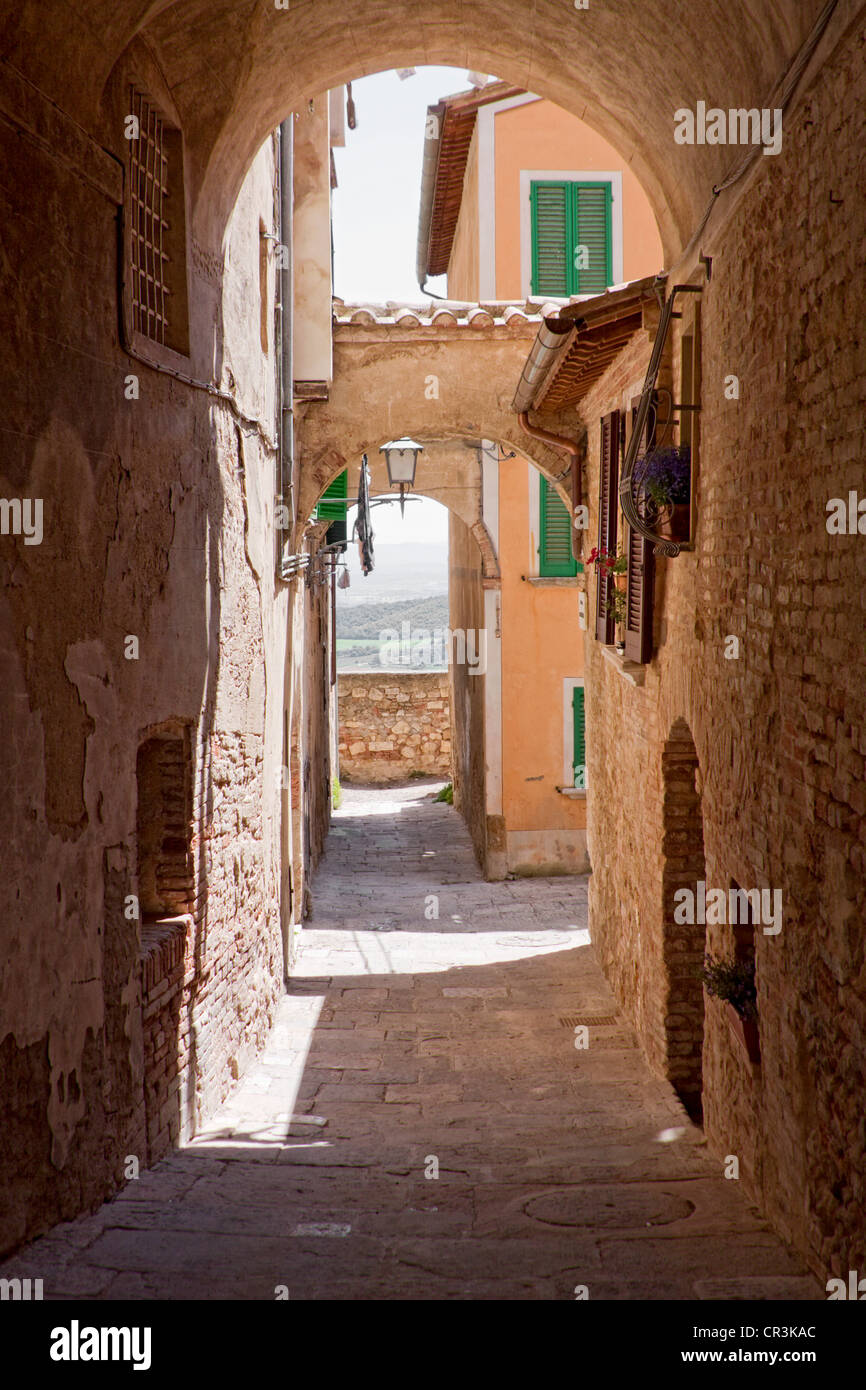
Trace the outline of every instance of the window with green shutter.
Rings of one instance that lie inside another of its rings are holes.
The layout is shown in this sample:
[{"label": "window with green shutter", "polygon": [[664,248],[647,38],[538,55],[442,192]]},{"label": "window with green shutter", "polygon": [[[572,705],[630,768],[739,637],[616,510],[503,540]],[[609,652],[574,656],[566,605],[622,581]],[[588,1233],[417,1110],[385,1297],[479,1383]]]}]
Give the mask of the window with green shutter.
[{"label": "window with green shutter", "polygon": [[572,553],[571,530],[571,515],[555,489],[544,476],[540,475],[539,513],[540,517],[539,536],[539,575],[543,577],[572,576],[577,575],[577,564]]},{"label": "window with green shutter", "polygon": [[602,293],[612,282],[612,188],[609,182],[562,181],[532,181],[530,187],[532,258],[532,295],[565,298],[572,295]]},{"label": "window with green shutter", "polygon": [[327,519],[332,520],[346,517],[348,490],[348,470],[343,470],[327,487],[317,505],[315,514],[317,520]]},{"label": "window with green shutter", "polygon": [[343,470],[327,487],[316,507],[315,520],[329,520],[331,524],[326,535],[326,544],[344,543],[347,538],[346,522],[348,503],[348,470]]},{"label": "window with green shutter", "polygon": [[573,687],[572,696],[573,742],[573,759],[574,781],[573,785],[577,788],[586,789],[586,752],[585,729],[585,690],[582,685]]}]

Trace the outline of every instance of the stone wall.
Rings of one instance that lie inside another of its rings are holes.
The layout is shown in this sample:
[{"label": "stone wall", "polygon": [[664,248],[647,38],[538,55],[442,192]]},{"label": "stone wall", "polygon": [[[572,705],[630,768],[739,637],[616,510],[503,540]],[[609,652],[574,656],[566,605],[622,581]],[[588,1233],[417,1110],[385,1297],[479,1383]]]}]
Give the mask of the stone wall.
[{"label": "stone wall", "polygon": [[[703,1107],[708,1138],[716,1156],[738,1155],[742,1186],[821,1274],[864,1268],[866,1219],[866,949],[862,925],[866,917],[866,656],[862,636],[866,589],[866,545],[862,536],[827,534],[827,501],[864,488],[860,423],[866,412],[866,359],[856,325],[864,304],[858,258],[866,237],[866,207],[858,171],[866,132],[866,108],[850,96],[866,84],[866,33],[860,25],[830,56],[799,108],[786,117],[784,147],[778,158],[761,160],[732,215],[700,248],[713,258],[709,284],[701,272],[702,380],[695,549],[656,563],[654,658],[641,685],[632,685],[591,636],[587,648],[591,929],[604,969],[633,1020],[653,1066],[681,1086],[694,1087],[698,1022],[685,977],[703,947],[730,957],[739,945],[732,924],[710,924],[687,936],[672,921],[674,887],[700,877],[699,817],[707,885],[782,890],[783,920],[779,934],[755,933],[761,1064],[750,1066],[733,1041],[720,1003],[704,996],[702,1065]],[[623,354],[581,408],[589,431],[589,494],[594,510],[598,494],[598,419],[607,409],[626,407],[641,382],[648,346],[644,337]],[[676,756],[686,729],[698,759],[693,794]],[[738,378],[738,395],[724,391],[731,374]],[[595,596],[591,586],[589,631],[593,632]]]},{"label": "stone wall", "polygon": [[400,783],[416,772],[451,779],[451,738],[449,677],[447,673],[381,673],[342,674],[338,679],[339,739],[340,776],[342,780],[366,783]]}]

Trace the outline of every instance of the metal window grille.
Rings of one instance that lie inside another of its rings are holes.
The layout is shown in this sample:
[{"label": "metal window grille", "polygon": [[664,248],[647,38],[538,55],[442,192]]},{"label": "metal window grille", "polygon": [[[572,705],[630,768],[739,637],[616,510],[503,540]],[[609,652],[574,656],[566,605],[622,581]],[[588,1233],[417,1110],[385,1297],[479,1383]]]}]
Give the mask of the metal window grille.
[{"label": "metal window grille", "polygon": [[167,341],[170,290],[167,283],[169,255],[166,246],[170,225],[166,217],[166,202],[169,196],[169,164],[164,143],[164,121],[143,96],[133,88],[131,109],[139,124],[139,139],[131,141],[131,291],[133,328],[161,345]]}]

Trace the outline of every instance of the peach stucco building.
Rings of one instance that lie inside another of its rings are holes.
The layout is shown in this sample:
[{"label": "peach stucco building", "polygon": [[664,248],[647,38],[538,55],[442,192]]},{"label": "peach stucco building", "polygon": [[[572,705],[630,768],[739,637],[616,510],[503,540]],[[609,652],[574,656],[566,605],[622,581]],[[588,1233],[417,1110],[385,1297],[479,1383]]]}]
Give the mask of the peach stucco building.
[{"label": "peach stucco building", "polygon": [[[664,264],[661,241],[649,201],[622,157],[590,125],[546,101],[500,81],[444,99],[428,111],[417,270],[422,289],[428,277],[446,274],[448,299],[465,302],[564,301],[596,295],[611,285],[655,274]],[[486,702],[485,752],[488,784],[487,823],[501,826],[500,872],[520,873],[578,872],[587,868],[585,798],[584,691],[585,577],[570,545],[571,517],[562,498],[525,456],[484,440],[485,455],[498,466],[487,470],[483,520],[497,550],[500,568],[501,696]],[[451,555],[460,551],[452,519]],[[497,855],[488,853],[489,868],[495,868]]]}]

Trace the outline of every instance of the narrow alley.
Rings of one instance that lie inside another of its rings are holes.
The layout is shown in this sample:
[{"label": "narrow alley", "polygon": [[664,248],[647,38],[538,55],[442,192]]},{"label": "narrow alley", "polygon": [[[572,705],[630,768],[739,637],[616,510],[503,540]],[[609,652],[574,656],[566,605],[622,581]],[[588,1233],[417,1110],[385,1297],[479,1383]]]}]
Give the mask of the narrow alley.
[{"label": "narrow alley", "polygon": [[[426,781],[383,790],[345,789],[313,888],[314,913],[300,939],[300,961],[266,1048],[206,1129],[125,1188],[94,1215],[61,1225],[5,1263],[3,1275],[43,1278],[46,1298],[152,1299],[817,1299],[820,1287],[741,1197],[666,1083],[651,1076],[595,961],[586,925],[585,877],[482,881],[464,823]],[[588,1048],[576,1047],[580,1025],[588,1026]]]}]

